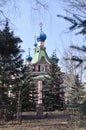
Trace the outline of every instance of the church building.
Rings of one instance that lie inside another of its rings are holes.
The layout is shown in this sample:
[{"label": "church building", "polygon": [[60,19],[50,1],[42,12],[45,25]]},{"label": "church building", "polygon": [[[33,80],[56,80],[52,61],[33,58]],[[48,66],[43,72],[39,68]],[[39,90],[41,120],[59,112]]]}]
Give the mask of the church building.
[{"label": "church building", "polygon": [[[37,40],[37,43],[34,44],[34,52],[32,57],[30,56],[30,52],[26,59],[26,64],[27,66],[30,65],[32,69],[33,74],[35,75],[34,79],[36,83],[37,87],[38,95],[37,110],[37,115],[40,117],[42,117],[43,113],[42,98],[43,94],[42,96],[43,81],[44,77],[49,75],[47,75],[47,70],[49,70],[50,60],[50,59],[46,51],[46,46],[45,48],[44,43],[47,37],[46,35],[42,30],[42,28],[40,32],[40,33],[36,40]],[[58,57],[56,60],[58,61]]]}]

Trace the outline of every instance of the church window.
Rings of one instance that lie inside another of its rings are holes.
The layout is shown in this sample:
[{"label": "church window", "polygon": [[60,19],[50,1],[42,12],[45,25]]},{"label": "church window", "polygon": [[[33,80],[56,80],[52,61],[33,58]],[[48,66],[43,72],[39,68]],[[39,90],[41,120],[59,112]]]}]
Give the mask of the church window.
[{"label": "church window", "polygon": [[47,65],[45,65],[45,71],[47,71]]},{"label": "church window", "polygon": [[45,65],[41,65],[41,71],[44,72],[45,70]]},{"label": "church window", "polygon": [[40,71],[40,65],[38,65],[38,71]]}]

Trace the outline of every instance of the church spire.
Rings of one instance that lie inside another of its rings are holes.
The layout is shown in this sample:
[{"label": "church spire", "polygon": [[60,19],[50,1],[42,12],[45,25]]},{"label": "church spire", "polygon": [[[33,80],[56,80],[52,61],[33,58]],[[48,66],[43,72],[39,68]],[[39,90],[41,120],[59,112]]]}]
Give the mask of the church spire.
[{"label": "church spire", "polygon": [[29,52],[29,57],[30,55],[30,48],[28,48]]},{"label": "church spire", "polygon": [[30,48],[27,49],[29,50],[28,53],[29,55],[27,55],[26,60],[27,64],[29,62],[31,62],[32,58],[30,55],[30,49]]},{"label": "church spire", "polygon": [[36,36],[35,34],[34,39],[35,41],[34,46],[35,47],[37,47]]},{"label": "church spire", "polygon": [[45,39],[46,41],[47,36],[46,35],[42,30],[42,23],[40,23],[40,33],[37,38],[37,41],[39,46],[43,46],[44,44]]},{"label": "church spire", "polygon": [[43,26],[42,22],[40,22],[40,32],[42,32],[42,26]]},{"label": "church spire", "polygon": [[56,49],[53,51],[53,55],[52,56],[54,61],[58,63],[59,59],[56,54]]}]

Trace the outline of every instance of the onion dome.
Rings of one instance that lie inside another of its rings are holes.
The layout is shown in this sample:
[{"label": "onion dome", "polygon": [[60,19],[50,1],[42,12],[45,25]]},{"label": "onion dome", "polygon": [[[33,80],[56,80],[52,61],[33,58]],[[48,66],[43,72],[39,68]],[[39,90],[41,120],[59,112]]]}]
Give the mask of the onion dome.
[{"label": "onion dome", "polygon": [[29,55],[27,56],[26,57],[26,61],[31,61],[32,59],[33,58]]},{"label": "onion dome", "polygon": [[39,36],[37,38],[38,43],[40,41],[44,42],[45,41],[47,37],[45,33],[41,32]]},{"label": "onion dome", "polygon": [[37,47],[37,43],[35,41],[34,46]]},{"label": "onion dome", "polygon": [[57,57],[55,57],[55,61],[58,62],[59,60],[59,58]]},{"label": "onion dome", "polygon": [[29,55],[26,56],[26,61],[31,61],[32,59],[32,57],[30,55],[30,47],[29,50]]},{"label": "onion dome", "polygon": [[60,61],[59,60],[59,58],[55,56],[53,56],[53,60],[56,62]]}]

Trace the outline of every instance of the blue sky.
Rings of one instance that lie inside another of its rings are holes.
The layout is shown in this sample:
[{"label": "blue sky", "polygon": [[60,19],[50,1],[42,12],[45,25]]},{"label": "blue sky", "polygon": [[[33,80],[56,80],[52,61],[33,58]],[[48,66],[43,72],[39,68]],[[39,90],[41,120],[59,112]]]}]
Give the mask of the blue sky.
[{"label": "blue sky", "polygon": [[[31,48],[31,55],[33,52],[34,45],[35,39],[35,35],[37,36],[40,32],[40,27],[39,25],[41,21],[43,24],[43,30],[45,34],[46,32],[47,38],[45,42],[46,49],[49,56],[51,56],[51,55],[56,48],[56,52],[59,59],[64,55],[63,53],[65,48],[72,44],[80,45],[85,44],[83,39],[82,36],[75,36],[73,32],[69,32],[68,29],[68,28],[70,24],[61,18],[58,18],[57,15],[58,14],[66,15],[67,13],[64,11],[63,11],[61,3],[56,2],[48,0],[47,0],[47,4],[48,4],[47,10],[44,10],[41,6],[41,9],[39,6],[39,11],[35,11],[32,9],[31,9],[32,7],[35,8],[34,0],[29,0],[29,2],[25,1],[26,0],[21,0],[21,3],[18,2],[17,4],[19,8],[16,9],[16,11],[9,6],[10,7],[8,10],[7,15],[10,19],[12,23],[11,25],[11,29],[14,30],[15,35],[20,37],[22,39],[23,43],[22,42],[22,47],[25,51],[24,55],[23,53],[23,57],[25,60],[27,53],[28,55],[28,48]],[[8,4],[10,4],[9,2]],[[10,11],[11,9],[11,13]]]}]

